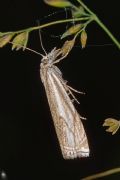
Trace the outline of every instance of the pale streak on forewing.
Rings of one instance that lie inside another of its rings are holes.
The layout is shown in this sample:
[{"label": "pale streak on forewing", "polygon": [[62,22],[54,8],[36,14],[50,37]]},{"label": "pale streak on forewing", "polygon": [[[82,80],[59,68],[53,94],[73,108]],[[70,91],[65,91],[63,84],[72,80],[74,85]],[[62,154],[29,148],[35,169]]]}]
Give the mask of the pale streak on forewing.
[{"label": "pale streak on forewing", "polygon": [[63,156],[66,159],[71,159],[79,157],[85,157],[89,156],[89,148],[87,139],[85,131],[79,115],[76,110],[70,98],[67,93],[65,88],[64,81],[62,78],[60,71],[57,67],[53,65],[50,68],[49,65],[46,67],[41,63],[41,71],[40,69],[41,77],[42,81],[45,87],[46,92],[50,108],[54,123],[56,131],[56,132],[60,145]]}]

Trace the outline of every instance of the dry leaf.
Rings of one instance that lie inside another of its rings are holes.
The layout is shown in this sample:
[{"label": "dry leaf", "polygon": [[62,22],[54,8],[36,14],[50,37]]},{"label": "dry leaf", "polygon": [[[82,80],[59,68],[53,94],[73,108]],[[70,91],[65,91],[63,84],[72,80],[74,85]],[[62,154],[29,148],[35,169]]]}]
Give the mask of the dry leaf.
[{"label": "dry leaf", "polygon": [[116,133],[120,126],[120,121],[117,120],[112,118],[109,118],[105,119],[105,120],[103,124],[103,126],[109,126],[106,130],[107,132],[111,132],[113,136],[115,133]]},{"label": "dry leaf", "polygon": [[59,8],[63,8],[72,6],[72,5],[69,1],[65,0],[44,0],[45,3],[51,6],[58,7]]},{"label": "dry leaf", "polygon": [[81,41],[82,48],[85,48],[87,41],[87,34],[85,30],[84,29],[81,33],[80,39]]},{"label": "dry leaf", "polygon": [[69,53],[73,47],[75,42],[75,39],[71,40],[67,41],[69,40],[65,41],[65,42],[62,47],[61,49],[62,55],[63,56],[68,55],[66,54],[70,54]]},{"label": "dry leaf", "polygon": [[61,39],[65,38],[66,37],[74,34],[78,32],[83,26],[82,24],[78,24],[71,26],[66,32],[65,31],[61,37]]},{"label": "dry leaf", "polygon": [[18,50],[22,48],[23,48],[24,51],[25,49],[28,41],[28,37],[29,33],[28,32],[24,32],[19,34],[13,39],[12,44],[13,44],[12,49],[13,50],[14,49]]},{"label": "dry leaf", "polygon": [[8,34],[7,34],[0,37],[0,48],[6,45],[12,38],[14,34],[12,33]]}]

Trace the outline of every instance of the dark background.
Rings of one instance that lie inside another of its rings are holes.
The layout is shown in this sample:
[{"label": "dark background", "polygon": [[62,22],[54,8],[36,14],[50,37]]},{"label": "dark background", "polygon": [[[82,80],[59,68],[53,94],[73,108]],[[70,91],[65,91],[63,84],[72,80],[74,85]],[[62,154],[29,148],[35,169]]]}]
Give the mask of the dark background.
[{"label": "dark background", "polygon": [[[41,57],[27,51],[11,51],[10,44],[0,50],[0,171],[4,170],[8,176],[8,180],[17,180],[30,179],[35,180],[46,179],[77,180],[88,175],[120,166],[120,144],[119,131],[113,136],[105,131],[102,125],[105,118],[112,117],[120,120],[120,54],[117,48],[98,25],[93,23],[87,28],[88,36],[88,46],[82,51],[78,42],[67,58],[58,65],[63,74],[64,79],[68,81],[70,85],[76,89],[86,92],[85,96],[75,94],[81,104],[75,105],[78,111],[82,116],[87,117],[87,121],[83,121],[87,134],[91,152],[89,158],[78,159],[74,160],[63,160],[56,136],[45,92],[39,76],[39,66]],[[41,24],[57,19],[65,17],[65,11],[48,6],[39,0],[34,1],[32,0],[11,1],[5,0],[1,2],[0,19],[0,31],[14,31],[37,25],[36,20],[40,20]],[[120,30],[119,21],[120,17],[119,10],[119,1],[105,1],[85,0],[85,2],[90,8],[96,12],[101,19],[119,40],[120,38],[119,34]],[[53,38],[52,35],[57,35],[65,32],[65,24],[47,28],[41,31],[45,48],[49,51],[55,46],[60,47],[64,43],[58,38]],[[28,46],[40,52],[42,52],[39,40],[38,32],[31,33]],[[118,174],[113,176],[101,179],[120,179],[120,175]],[[46,18],[43,17],[55,11],[60,13]]]}]

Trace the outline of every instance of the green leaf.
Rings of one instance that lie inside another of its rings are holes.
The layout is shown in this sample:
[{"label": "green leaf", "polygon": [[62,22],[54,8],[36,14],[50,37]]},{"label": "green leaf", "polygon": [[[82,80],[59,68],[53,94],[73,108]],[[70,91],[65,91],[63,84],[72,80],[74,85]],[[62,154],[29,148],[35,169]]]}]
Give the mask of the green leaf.
[{"label": "green leaf", "polygon": [[105,120],[103,124],[103,126],[109,126],[106,130],[107,132],[111,132],[113,136],[116,132],[117,132],[120,126],[120,121],[117,120],[112,118],[109,118],[105,119]]},{"label": "green leaf", "polygon": [[65,38],[66,37],[74,34],[78,32],[83,26],[82,24],[77,24],[72,26],[66,31],[65,31],[61,37],[61,39]]},{"label": "green leaf", "polygon": [[0,33],[0,37],[1,35],[0,40],[0,48],[6,45],[12,38],[14,34],[15,33],[5,34],[7,35],[2,35],[2,33]]},{"label": "green leaf", "polygon": [[79,9],[73,9],[72,12],[72,16],[75,18],[82,17],[80,16],[86,15],[84,8],[81,6],[79,7],[77,8]]},{"label": "green leaf", "polygon": [[51,6],[58,7],[59,8],[63,8],[72,6],[72,5],[69,1],[65,0],[44,0],[45,3]]},{"label": "green leaf", "polygon": [[18,50],[22,48],[23,48],[24,51],[27,45],[29,33],[28,31],[18,34],[13,40],[12,43],[13,44],[12,49],[13,51],[14,49]]}]

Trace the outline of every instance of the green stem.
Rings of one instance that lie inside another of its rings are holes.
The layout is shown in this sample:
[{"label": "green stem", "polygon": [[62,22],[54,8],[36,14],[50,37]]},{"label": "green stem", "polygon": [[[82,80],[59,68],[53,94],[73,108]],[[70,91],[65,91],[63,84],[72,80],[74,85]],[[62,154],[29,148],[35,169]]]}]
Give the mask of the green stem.
[{"label": "green stem", "polygon": [[[15,34],[21,33],[25,31],[31,32],[31,31],[40,29],[50,26],[54,25],[59,24],[70,22],[73,22],[73,18],[69,19],[65,19],[64,21],[64,19],[56,21],[55,21],[48,23],[38,26],[28,28],[21,30],[20,30],[13,32],[7,32],[1,34],[4,35],[12,33],[17,33]],[[75,18],[74,21],[74,22],[81,21],[85,21],[90,19],[90,17],[83,17],[79,18]]]},{"label": "green stem", "polygon": [[89,12],[88,13],[92,14],[90,15],[95,15],[95,13],[91,10],[89,10],[91,9],[87,7],[81,0],[77,0],[81,5],[84,9],[87,9],[85,10]]},{"label": "green stem", "polygon": [[[55,21],[49,23],[39,26],[31,28],[28,29],[30,30],[35,30],[40,29],[53,25],[65,23],[69,22],[73,22],[73,17],[72,19],[68,19]],[[75,22],[79,21],[86,20],[90,19],[90,17],[85,17],[81,18],[75,18],[74,20]]]},{"label": "green stem", "polygon": [[115,44],[120,50],[120,43],[119,42],[109,30],[102,22],[93,11],[89,10],[91,9],[87,7],[81,0],[77,0],[81,5],[85,10],[86,8],[86,11],[92,15],[94,20],[97,22],[97,23],[106,33]]},{"label": "green stem", "polygon": [[114,36],[109,30],[102,22],[97,16],[95,19],[95,20],[99,25],[107,34],[110,38],[116,45],[120,50],[120,44],[116,38]]}]

